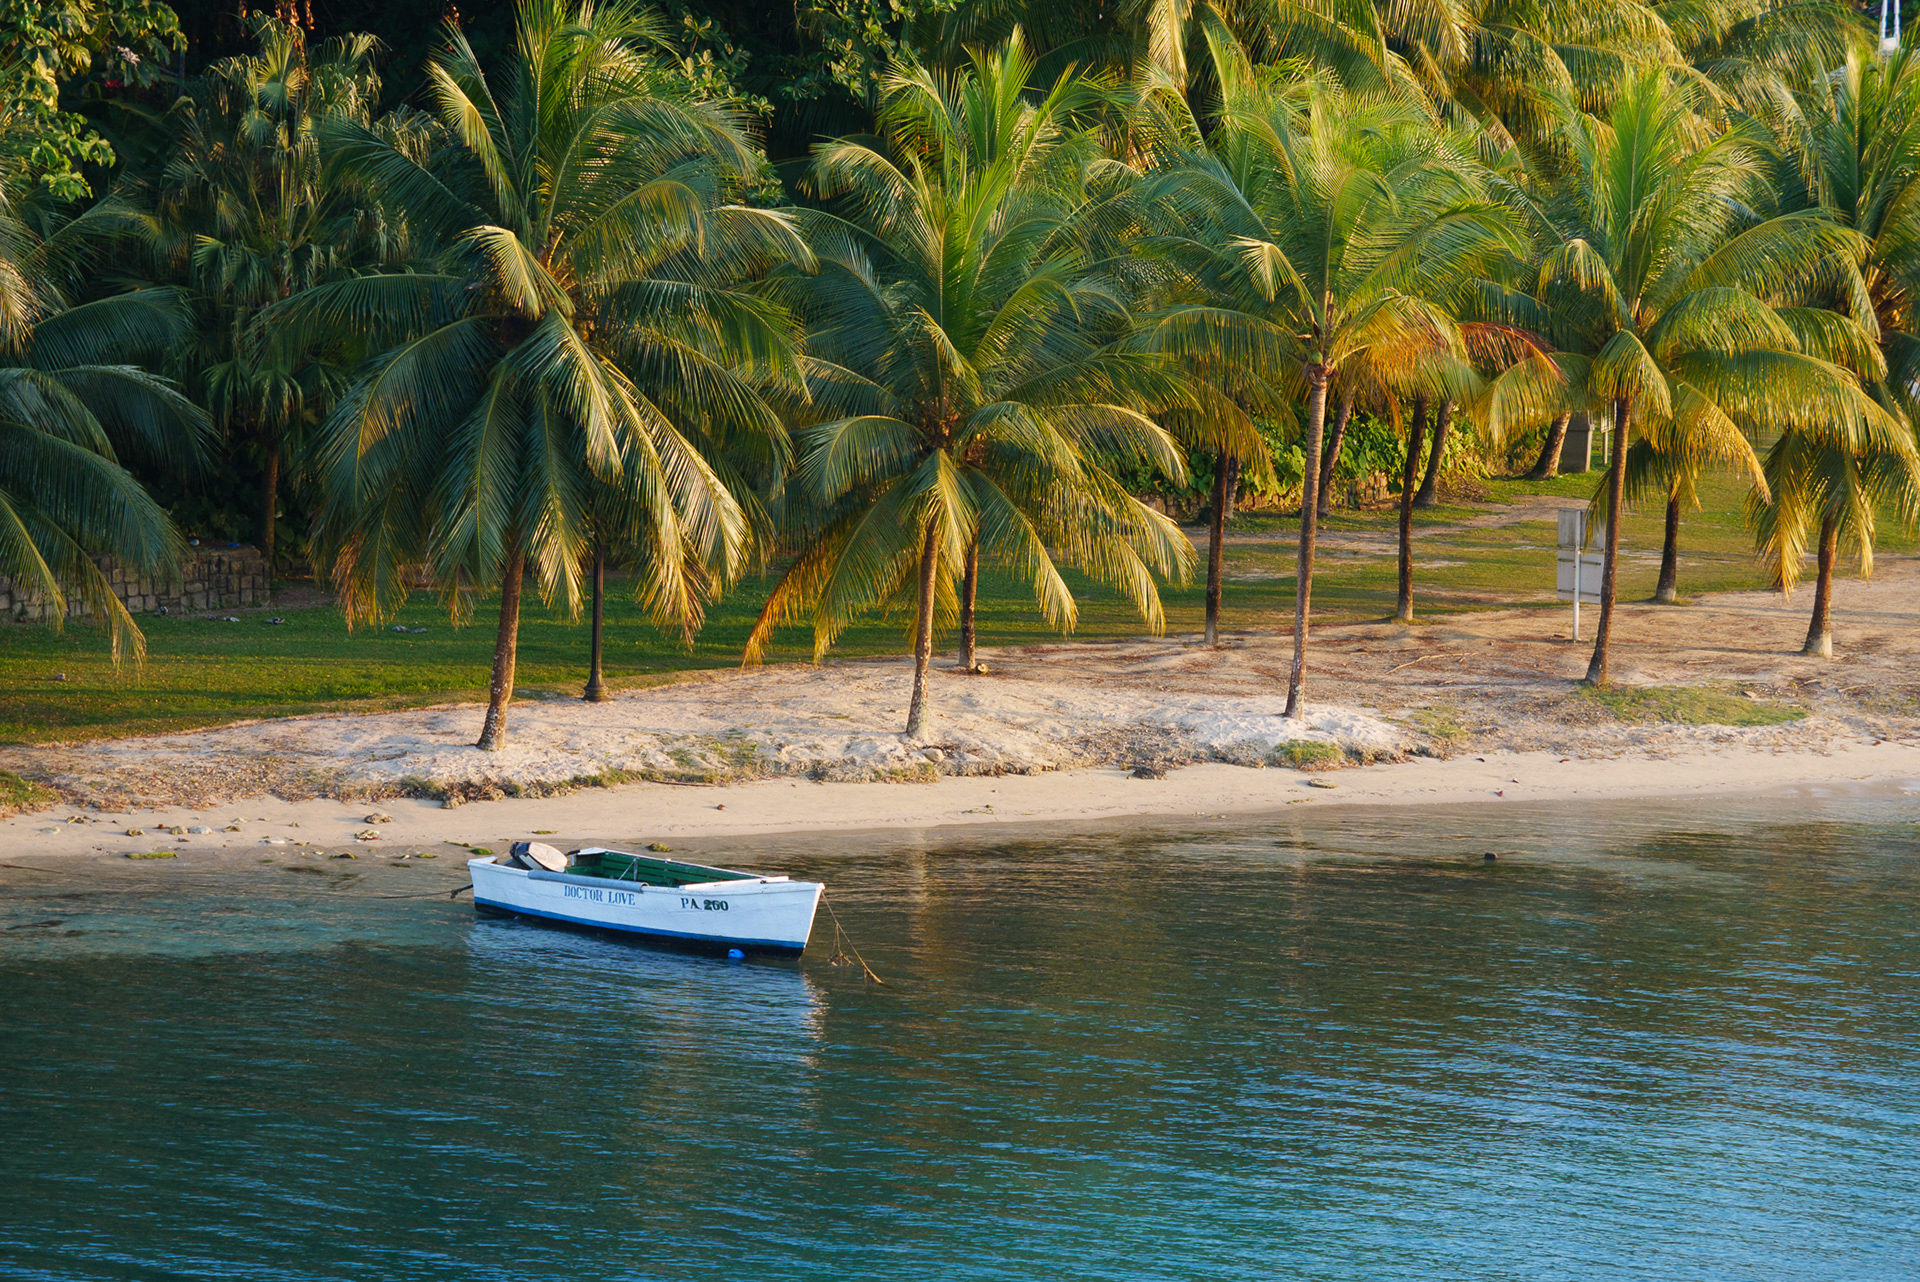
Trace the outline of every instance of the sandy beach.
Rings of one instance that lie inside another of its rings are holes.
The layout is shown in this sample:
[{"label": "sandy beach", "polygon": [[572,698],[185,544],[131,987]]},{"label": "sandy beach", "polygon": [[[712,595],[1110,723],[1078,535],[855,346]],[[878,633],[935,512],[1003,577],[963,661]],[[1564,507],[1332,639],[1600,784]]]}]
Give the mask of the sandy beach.
[{"label": "sandy beach", "polygon": [[[1564,759],[1550,752],[1508,753],[1357,767],[1330,775],[1205,763],[1172,770],[1163,779],[1139,779],[1123,768],[1067,770],[1034,775],[948,777],[914,787],[779,779],[705,787],[640,784],[472,806],[450,813],[430,799],[394,799],[372,808],[320,797],[292,802],[259,797],[195,811],[183,807],[106,813],[62,808],[0,821],[12,856],[98,856],[171,849],[189,856],[331,854],[349,850],[370,859],[412,854],[461,855],[448,844],[494,848],[535,833],[556,844],[663,842],[790,832],[927,829],[959,825],[1081,824],[1125,818],[1228,817],[1302,807],[1681,798],[1739,793],[1845,793],[1885,787],[1920,789],[1920,745],[1856,740],[1830,744],[1824,752],[1719,747],[1652,759]],[[208,833],[174,837],[164,830],[171,826],[211,828]],[[377,830],[377,840],[355,841],[355,834]],[[391,821],[369,826],[368,814],[382,814]]]},{"label": "sandy beach", "polygon": [[55,806],[0,820],[15,853],[74,854],[291,845],[378,850],[496,842],[537,831],[579,841],[1249,813],[1294,806],[1640,797],[1909,784],[1920,777],[1920,663],[1914,625],[1920,564],[1888,557],[1873,580],[1838,583],[1835,660],[1798,655],[1808,594],[1733,593],[1680,607],[1622,605],[1614,675],[1620,686],[1703,689],[1769,710],[1775,725],[1690,724],[1623,716],[1577,686],[1589,649],[1568,639],[1566,611],[1527,609],[1459,615],[1411,628],[1380,621],[1324,628],[1315,634],[1308,718],[1297,723],[1281,717],[1290,636],[1280,631],[1231,635],[1214,650],[1187,636],[989,651],[987,676],[936,670],[932,731],[915,743],[898,734],[911,672],[903,659],[704,675],[593,704],[557,699],[515,704],[508,750],[490,755],[470,748],[482,711],[477,705],[256,722],[184,734],[5,750],[0,765],[58,790]]}]

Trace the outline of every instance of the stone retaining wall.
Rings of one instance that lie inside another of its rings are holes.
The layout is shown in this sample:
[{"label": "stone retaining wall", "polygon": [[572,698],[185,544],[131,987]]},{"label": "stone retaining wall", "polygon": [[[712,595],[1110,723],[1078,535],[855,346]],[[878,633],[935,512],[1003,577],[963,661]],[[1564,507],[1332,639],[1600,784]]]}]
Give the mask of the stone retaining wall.
[{"label": "stone retaining wall", "polygon": [[[270,599],[267,566],[257,548],[243,546],[193,549],[176,582],[158,582],[121,568],[113,557],[98,558],[97,563],[110,580],[114,591],[131,613],[187,613],[268,604]],[[0,574],[0,618],[14,622],[44,621],[52,607],[27,591],[16,592],[12,580]],[[68,618],[86,615],[86,603],[70,595],[67,607]]]}]

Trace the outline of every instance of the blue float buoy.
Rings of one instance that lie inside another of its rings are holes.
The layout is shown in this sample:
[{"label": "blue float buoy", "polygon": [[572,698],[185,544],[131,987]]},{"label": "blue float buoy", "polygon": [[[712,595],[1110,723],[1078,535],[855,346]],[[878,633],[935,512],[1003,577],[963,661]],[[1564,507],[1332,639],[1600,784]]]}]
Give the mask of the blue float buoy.
[{"label": "blue float buoy", "polygon": [[730,948],[727,953],[728,960],[743,960],[745,955],[743,951],[737,948]]}]

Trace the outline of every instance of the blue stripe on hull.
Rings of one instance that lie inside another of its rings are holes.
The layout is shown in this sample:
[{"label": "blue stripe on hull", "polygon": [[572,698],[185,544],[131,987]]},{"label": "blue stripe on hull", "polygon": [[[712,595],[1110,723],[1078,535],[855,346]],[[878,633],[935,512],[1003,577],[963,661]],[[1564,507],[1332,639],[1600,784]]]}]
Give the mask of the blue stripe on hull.
[{"label": "blue stripe on hull", "polygon": [[797,945],[781,941],[741,939],[684,932],[636,927],[582,918],[504,903],[475,896],[474,905],[518,916],[535,917],[578,926],[623,934],[693,943],[766,950],[797,957],[803,953],[805,943]]}]

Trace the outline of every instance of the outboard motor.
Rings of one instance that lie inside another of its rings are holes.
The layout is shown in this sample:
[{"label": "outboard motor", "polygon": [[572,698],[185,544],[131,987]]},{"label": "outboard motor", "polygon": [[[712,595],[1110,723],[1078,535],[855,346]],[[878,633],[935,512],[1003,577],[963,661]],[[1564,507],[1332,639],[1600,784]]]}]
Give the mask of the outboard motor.
[{"label": "outboard motor", "polygon": [[564,872],[568,866],[568,859],[566,855],[550,845],[528,841],[520,841],[512,844],[510,851],[513,863],[521,867],[531,869],[536,867],[553,872]]}]

